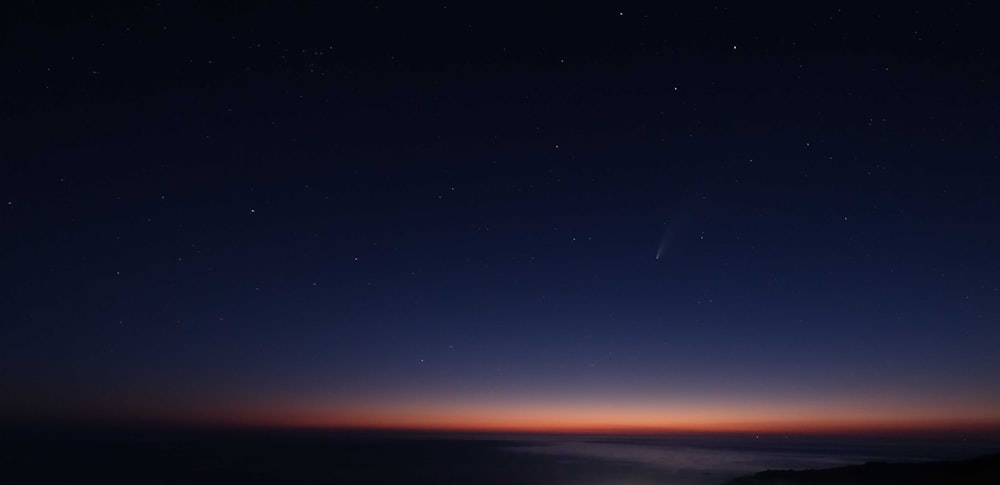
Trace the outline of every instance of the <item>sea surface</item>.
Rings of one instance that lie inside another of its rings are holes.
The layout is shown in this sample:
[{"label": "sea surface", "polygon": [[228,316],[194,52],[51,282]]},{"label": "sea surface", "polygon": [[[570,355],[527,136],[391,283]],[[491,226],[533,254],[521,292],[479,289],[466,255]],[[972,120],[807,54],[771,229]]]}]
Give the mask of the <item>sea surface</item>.
[{"label": "sea surface", "polygon": [[615,436],[605,435],[505,435],[296,432],[166,432],[162,431],[90,432],[7,433],[0,438],[0,466],[9,483],[140,484],[318,483],[483,484],[626,484],[715,485],[738,476],[769,469],[804,469],[825,468],[876,461],[928,461],[964,459],[1000,451],[1000,441],[983,439],[922,439],[730,435]]}]

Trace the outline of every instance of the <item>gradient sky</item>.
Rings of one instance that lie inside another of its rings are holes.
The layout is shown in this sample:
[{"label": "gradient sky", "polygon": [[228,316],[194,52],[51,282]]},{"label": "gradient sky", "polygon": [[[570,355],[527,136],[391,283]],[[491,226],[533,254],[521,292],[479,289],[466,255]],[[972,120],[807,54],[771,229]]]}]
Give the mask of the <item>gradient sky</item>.
[{"label": "gradient sky", "polygon": [[1000,419],[1000,146],[997,133],[1000,40],[982,7],[954,4],[935,9],[817,6],[763,12],[746,5],[472,5],[351,2],[316,4],[132,2],[15,7],[3,20],[0,62],[4,67],[0,154],[0,417],[6,422],[160,422],[235,425],[549,430],[626,429],[758,430],[999,426]]}]

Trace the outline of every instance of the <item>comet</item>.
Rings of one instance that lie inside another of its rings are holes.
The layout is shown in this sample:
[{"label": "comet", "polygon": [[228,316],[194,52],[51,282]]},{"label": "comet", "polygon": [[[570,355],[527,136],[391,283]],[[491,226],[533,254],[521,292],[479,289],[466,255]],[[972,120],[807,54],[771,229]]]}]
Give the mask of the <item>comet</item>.
[{"label": "comet", "polygon": [[667,225],[657,248],[655,259],[659,260],[664,253],[669,249],[675,232],[675,224],[672,222]]}]

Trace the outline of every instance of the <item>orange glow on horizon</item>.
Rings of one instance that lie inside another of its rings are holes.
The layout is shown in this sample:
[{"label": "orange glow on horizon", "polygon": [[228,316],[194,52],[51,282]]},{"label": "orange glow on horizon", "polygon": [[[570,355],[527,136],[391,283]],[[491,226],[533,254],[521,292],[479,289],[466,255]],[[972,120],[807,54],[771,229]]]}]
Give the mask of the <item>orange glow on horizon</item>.
[{"label": "orange glow on horizon", "polygon": [[626,434],[711,433],[826,434],[853,434],[931,432],[1000,432],[1000,418],[982,414],[967,414],[962,418],[921,415],[908,410],[890,410],[883,412],[838,409],[762,409],[739,412],[723,409],[669,409],[591,406],[593,407],[523,406],[471,407],[370,407],[331,411],[301,407],[294,410],[276,408],[201,416],[198,422],[211,425],[225,425],[261,428],[296,428],[301,429],[532,433],[603,433]]},{"label": "orange glow on horizon", "polygon": [[[462,432],[662,434],[676,433],[849,434],[930,432],[935,433],[959,432],[1000,434],[1000,413],[986,403],[910,404],[891,402],[754,402],[745,400],[736,405],[711,401],[665,402],[639,401],[524,399],[501,402],[456,400],[452,402],[387,400],[348,402],[317,399],[296,400],[261,400],[237,399],[203,400],[171,403],[117,402],[115,407],[78,409],[72,414],[79,422],[211,427],[320,429],[337,430],[396,430]],[[36,416],[43,422],[47,419],[43,412]],[[66,410],[52,409],[66,416]]]}]

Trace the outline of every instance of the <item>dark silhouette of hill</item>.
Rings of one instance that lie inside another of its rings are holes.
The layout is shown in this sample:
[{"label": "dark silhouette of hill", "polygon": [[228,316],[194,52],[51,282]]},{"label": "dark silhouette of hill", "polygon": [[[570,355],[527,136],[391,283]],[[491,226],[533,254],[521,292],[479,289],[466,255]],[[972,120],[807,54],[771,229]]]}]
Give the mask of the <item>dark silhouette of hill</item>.
[{"label": "dark silhouette of hill", "polygon": [[954,461],[911,463],[894,463],[872,462],[861,465],[841,467],[828,469],[795,471],[787,470],[770,470],[727,481],[724,485],[837,485],[845,484],[862,485],[1000,485],[1000,454],[993,454],[965,461]]}]

